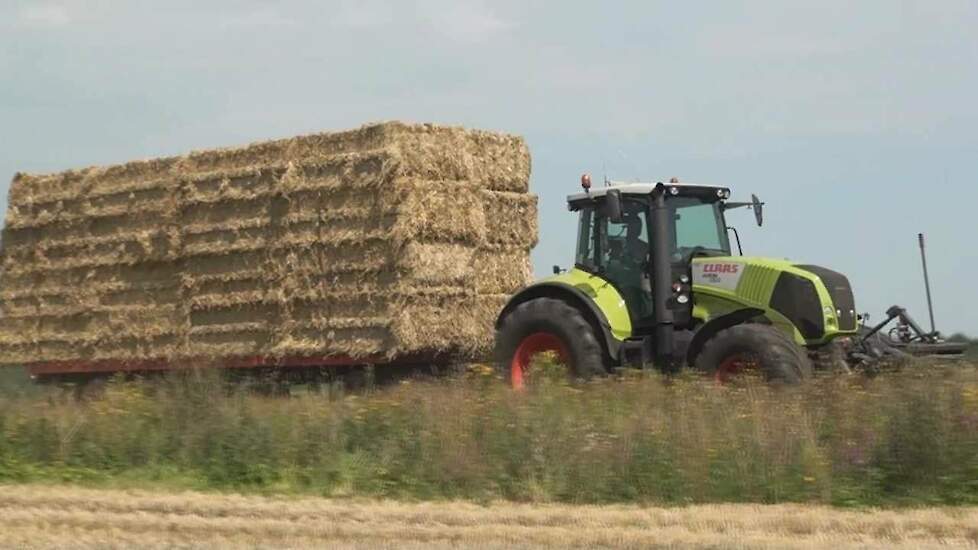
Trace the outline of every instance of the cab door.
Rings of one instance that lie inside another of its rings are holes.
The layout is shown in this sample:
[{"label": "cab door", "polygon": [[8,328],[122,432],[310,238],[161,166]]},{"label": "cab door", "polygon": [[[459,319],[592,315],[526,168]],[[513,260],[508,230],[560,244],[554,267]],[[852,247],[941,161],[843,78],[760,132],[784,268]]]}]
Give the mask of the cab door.
[{"label": "cab door", "polygon": [[600,276],[614,286],[624,299],[634,326],[642,326],[643,322],[653,318],[653,303],[649,273],[649,261],[648,204],[642,200],[623,198],[622,203],[622,222],[611,222],[598,205],[581,207],[576,263],[578,267]]}]

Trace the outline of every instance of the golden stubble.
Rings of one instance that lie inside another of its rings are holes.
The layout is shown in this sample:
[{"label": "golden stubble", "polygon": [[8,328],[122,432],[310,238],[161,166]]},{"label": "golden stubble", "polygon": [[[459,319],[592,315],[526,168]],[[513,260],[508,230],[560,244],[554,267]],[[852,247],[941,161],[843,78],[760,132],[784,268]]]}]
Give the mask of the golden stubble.
[{"label": "golden stubble", "polygon": [[102,490],[57,486],[15,485],[0,487],[0,547],[64,548],[199,547],[301,548],[310,547],[355,548],[540,548],[563,547],[592,548],[704,547],[715,548],[885,548],[975,547],[978,543],[978,508],[928,508],[903,510],[845,509],[804,505],[745,505],[725,504],[673,507],[540,505],[497,502],[485,505],[462,502],[408,502],[206,494],[190,492],[169,494],[138,491]]}]

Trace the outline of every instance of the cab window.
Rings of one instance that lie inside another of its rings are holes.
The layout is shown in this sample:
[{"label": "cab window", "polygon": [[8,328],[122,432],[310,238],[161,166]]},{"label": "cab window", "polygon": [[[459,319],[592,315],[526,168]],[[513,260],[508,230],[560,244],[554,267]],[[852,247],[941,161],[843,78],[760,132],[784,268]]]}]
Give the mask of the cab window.
[{"label": "cab window", "polygon": [[642,202],[624,200],[623,205],[623,218],[621,222],[612,222],[601,212],[600,208],[588,207],[581,208],[578,235],[576,264],[590,271],[601,272],[614,263],[625,263],[639,265],[645,264],[648,260],[649,243],[646,205]]},{"label": "cab window", "polygon": [[697,247],[710,251],[721,252],[725,254],[730,254],[729,242],[718,202],[703,202],[699,199],[690,197],[682,197],[671,200],[670,206],[675,210],[675,251],[681,254],[688,253]]},{"label": "cab window", "polygon": [[613,284],[625,300],[633,319],[640,319],[652,314],[651,286],[648,279],[649,261],[649,243],[646,202],[625,199],[622,203],[623,215],[621,222],[611,222],[602,212],[600,208],[586,207],[581,209],[576,262],[578,266],[590,272],[598,274]]}]

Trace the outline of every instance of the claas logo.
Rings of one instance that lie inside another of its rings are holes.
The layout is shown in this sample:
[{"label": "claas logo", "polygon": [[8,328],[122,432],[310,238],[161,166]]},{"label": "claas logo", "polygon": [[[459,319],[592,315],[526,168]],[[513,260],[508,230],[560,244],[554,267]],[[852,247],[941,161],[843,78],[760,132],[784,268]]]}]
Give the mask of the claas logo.
[{"label": "claas logo", "polygon": [[723,273],[736,274],[739,270],[739,264],[733,264],[719,263],[717,264],[705,264],[703,267],[703,273],[714,273],[719,274]]}]

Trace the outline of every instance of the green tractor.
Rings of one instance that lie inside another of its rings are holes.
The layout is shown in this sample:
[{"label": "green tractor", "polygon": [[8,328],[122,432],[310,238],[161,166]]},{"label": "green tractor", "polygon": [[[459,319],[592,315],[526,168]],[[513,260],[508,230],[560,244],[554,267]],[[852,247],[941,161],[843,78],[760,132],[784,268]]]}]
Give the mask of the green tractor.
[{"label": "green tractor", "polygon": [[496,361],[513,387],[522,387],[535,354],[553,352],[575,378],[588,379],[621,366],[654,366],[670,373],[688,365],[724,383],[751,372],[771,381],[793,384],[802,381],[819,368],[848,369],[846,345],[860,332],[851,286],[844,275],[822,267],[769,258],[748,257],[732,252],[725,212],[743,206],[752,208],[759,226],[762,222],[762,204],[755,195],[750,203],[729,202],[729,188],[677,182],[617,184],[591,189],[589,176],[582,177],[584,192],[568,196],[568,208],[580,215],[574,267],[534,283],[512,296],[496,322]]}]

